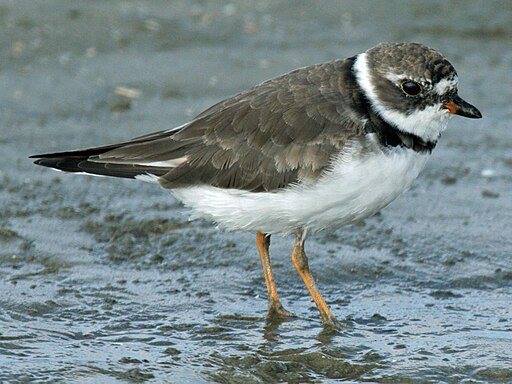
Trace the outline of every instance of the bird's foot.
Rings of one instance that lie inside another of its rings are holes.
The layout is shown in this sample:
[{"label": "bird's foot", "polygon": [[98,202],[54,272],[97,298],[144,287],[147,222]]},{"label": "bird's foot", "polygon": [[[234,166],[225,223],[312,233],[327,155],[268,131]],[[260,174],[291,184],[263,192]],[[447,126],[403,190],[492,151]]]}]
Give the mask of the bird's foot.
[{"label": "bird's foot", "polygon": [[343,329],[352,328],[351,326],[345,323],[338,321],[332,313],[330,313],[330,314],[322,318],[324,329],[329,330],[338,330]]},{"label": "bird's foot", "polygon": [[292,313],[288,311],[280,304],[276,305],[270,305],[266,316],[267,321],[271,321],[287,319],[288,318],[294,317],[296,316]]}]

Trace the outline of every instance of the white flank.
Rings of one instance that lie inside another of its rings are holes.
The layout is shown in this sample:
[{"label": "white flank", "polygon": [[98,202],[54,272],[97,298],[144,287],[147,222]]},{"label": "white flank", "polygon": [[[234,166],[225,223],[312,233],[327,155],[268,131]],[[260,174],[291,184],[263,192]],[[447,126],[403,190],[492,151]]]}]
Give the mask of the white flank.
[{"label": "white flank", "polygon": [[48,167],[52,170],[61,173],[77,175],[83,175],[99,177],[110,177],[106,175],[100,175],[91,173],[83,172],[74,172],[64,171],[60,169],[52,167]]},{"label": "white flank", "polygon": [[[146,182],[159,184],[159,176],[157,176],[152,174],[146,173],[147,174],[142,174],[134,176],[135,179],[138,180]],[[59,169],[55,168],[49,168],[57,172],[76,175],[84,175],[98,177],[111,177],[108,175],[101,175],[92,173],[84,172],[71,172],[63,171]]]},{"label": "white flank", "polygon": [[138,180],[146,182],[159,184],[159,176],[157,176],[152,174],[146,173],[147,174],[142,174],[134,176],[135,179]]},{"label": "white flank", "polygon": [[234,189],[224,189],[208,186],[198,186],[175,189],[172,193],[186,205],[194,209],[194,217],[203,217],[213,220],[226,229],[260,231],[267,233],[295,233],[299,228],[314,232],[330,227],[338,226],[373,215],[392,201],[411,185],[425,165],[428,155],[399,147],[381,151],[375,150],[362,158],[360,146],[354,145],[334,162],[332,169],[316,182],[309,185],[294,185],[277,192],[265,192],[255,193]]},{"label": "white flank", "polygon": [[164,161],[152,162],[140,162],[136,163],[136,165],[140,165],[156,167],[169,168],[173,168],[178,166],[187,160],[187,158],[185,157],[180,157],[182,158],[178,158]]},{"label": "white flank", "polygon": [[[375,111],[387,122],[395,126],[402,131],[413,134],[421,138],[425,141],[436,141],[439,137],[442,131],[446,130],[447,120],[451,115],[447,109],[443,109],[441,104],[428,107],[422,110],[416,111],[408,115],[383,105],[378,98],[377,94],[373,85],[371,75],[368,67],[366,53],[358,54],[355,64],[356,76],[358,82]],[[449,85],[440,82],[442,88]]]}]

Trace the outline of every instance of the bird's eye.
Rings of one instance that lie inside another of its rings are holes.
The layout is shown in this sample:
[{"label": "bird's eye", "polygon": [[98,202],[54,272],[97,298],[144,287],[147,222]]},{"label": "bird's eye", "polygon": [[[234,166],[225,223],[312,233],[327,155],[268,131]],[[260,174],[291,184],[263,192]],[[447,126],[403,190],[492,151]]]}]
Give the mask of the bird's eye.
[{"label": "bird's eye", "polygon": [[415,82],[407,80],[408,81],[403,81],[400,85],[400,87],[404,93],[410,96],[415,96],[421,93],[422,89],[420,85]]}]

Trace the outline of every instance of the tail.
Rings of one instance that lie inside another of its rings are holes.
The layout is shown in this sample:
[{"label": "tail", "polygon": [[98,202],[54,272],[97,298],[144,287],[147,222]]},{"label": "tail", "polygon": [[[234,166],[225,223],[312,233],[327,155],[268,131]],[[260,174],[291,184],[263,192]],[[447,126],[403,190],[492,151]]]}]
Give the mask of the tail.
[{"label": "tail", "polygon": [[97,155],[102,154],[102,147],[67,152],[63,152],[34,155],[29,158],[35,158],[34,164],[65,172],[78,173],[83,173],[100,176],[106,176],[135,179],[138,176],[144,176],[148,175],[161,176],[168,172],[173,168],[157,167],[141,164],[121,164],[98,161]]},{"label": "tail", "polygon": [[155,177],[146,178],[152,176],[161,177],[184,161],[183,154],[183,149],[172,145],[170,137],[174,131],[164,131],[140,137],[123,143],[121,143],[70,151],[33,155],[29,158],[38,159],[33,162],[38,165],[65,172],[78,173],[84,173],[93,175],[126,178],[137,178],[155,181]]}]

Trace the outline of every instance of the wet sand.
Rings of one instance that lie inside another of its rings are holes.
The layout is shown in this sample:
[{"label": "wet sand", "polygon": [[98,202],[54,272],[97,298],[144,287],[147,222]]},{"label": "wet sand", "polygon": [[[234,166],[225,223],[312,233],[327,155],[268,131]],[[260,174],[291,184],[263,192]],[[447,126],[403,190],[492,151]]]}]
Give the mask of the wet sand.
[{"label": "wet sand", "polygon": [[[334,382],[504,383],[512,381],[512,228],[512,131],[511,127],[512,9],[508,1],[391,1],[381,2],[359,1],[256,1],[226,2],[206,1],[50,1],[0,1],[0,133],[0,381],[88,383],[160,382],[189,383]],[[453,119],[421,177],[409,191],[376,216],[357,224],[314,236],[306,242],[311,268],[335,314],[353,327],[336,333],[324,332],[316,309],[289,260],[293,238],[272,237],[271,253],[279,291],[285,306],[298,317],[277,325],[265,324],[266,292],[252,233],[223,233],[204,220],[189,221],[189,212],[157,186],[132,181],[68,175],[33,166],[28,155],[105,144],[180,125],[208,106],[254,84],[297,67],[359,53],[381,41],[420,41],[443,52],[459,71],[461,96],[481,109],[484,120]]]}]

